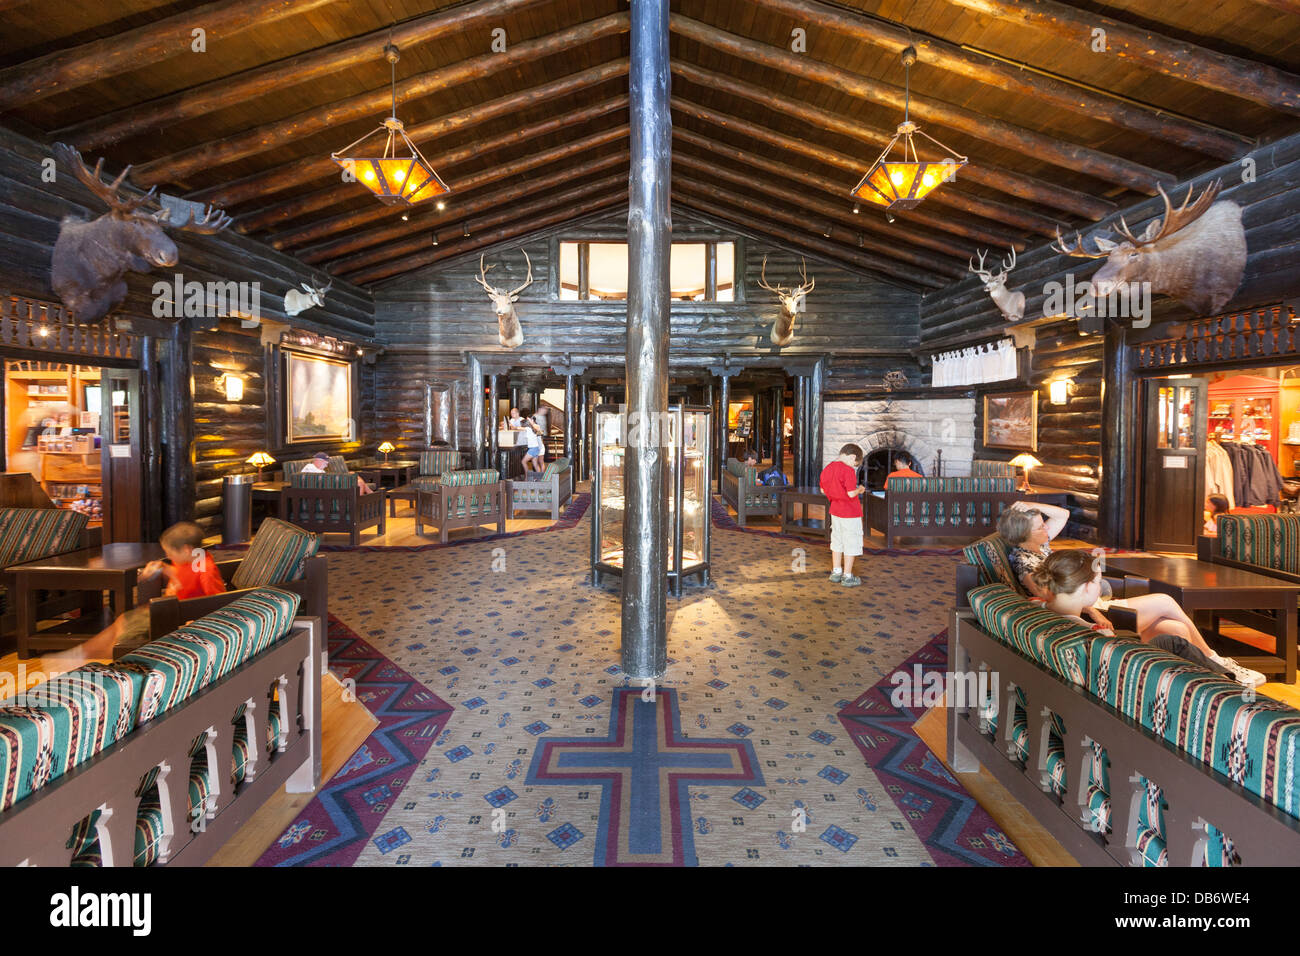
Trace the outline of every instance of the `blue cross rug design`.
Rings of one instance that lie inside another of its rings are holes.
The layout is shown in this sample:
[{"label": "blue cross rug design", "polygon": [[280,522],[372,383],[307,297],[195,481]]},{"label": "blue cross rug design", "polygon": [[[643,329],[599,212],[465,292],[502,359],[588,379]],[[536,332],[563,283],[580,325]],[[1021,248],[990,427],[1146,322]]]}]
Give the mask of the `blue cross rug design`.
[{"label": "blue cross rug design", "polygon": [[608,736],[603,740],[589,738],[541,738],[525,783],[600,786],[602,793],[594,856],[596,866],[670,866],[697,865],[687,785],[765,786],[752,743],[742,740],[687,738],[681,731],[676,691],[658,687],[652,700],[644,700],[640,688],[627,687],[614,690]]}]

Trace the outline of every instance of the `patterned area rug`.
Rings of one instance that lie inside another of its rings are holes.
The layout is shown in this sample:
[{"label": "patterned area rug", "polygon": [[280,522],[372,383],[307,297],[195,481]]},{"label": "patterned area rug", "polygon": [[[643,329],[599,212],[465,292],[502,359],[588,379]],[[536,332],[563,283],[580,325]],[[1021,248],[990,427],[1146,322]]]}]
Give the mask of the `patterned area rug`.
[{"label": "patterned area rug", "polygon": [[[425,688],[331,615],[328,639],[330,669],[379,721],[378,727],[255,865],[260,866],[351,866],[411,778],[413,772],[451,716],[452,708]],[[375,842],[394,841],[401,838],[387,833]]]},{"label": "patterned area rug", "polygon": [[[1029,866],[1029,862],[914,732],[913,725],[926,713],[923,707],[894,707],[890,696],[901,686],[885,679],[838,713],[839,719],[892,800],[907,817],[938,865]],[[947,630],[916,651],[900,668],[919,689],[926,674],[945,671],[947,662]]]},{"label": "patterned area rug", "polygon": [[[770,534],[714,529],[712,583],[669,599],[669,669],[651,700],[619,670],[619,584],[589,585],[589,527],[585,519],[553,531],[466,541],[448,547],[361,549],[329,553],[332,610],[398,669],[455,709],[431,746],[404,775],[409,784],[375,800],[381,820],[355,858],[356,865],[962,865],[987,861],[953,854],[905,807],[885,797],[897,774],[879,775],[860,755],[837,715],[917,653],[947,624],[956,559],[947,554],[871,554],[861,560],[862,588],[847,589],[828,583],[829,555],[824,544]],[[336,807],[333,814],[307,820],[299,844],[347,815]],[[357,826],[317,841],[359,845]],[[363,801],[369,781],[359,781],[355,797]],[[335,859],[324,846],[311,861]]]}]

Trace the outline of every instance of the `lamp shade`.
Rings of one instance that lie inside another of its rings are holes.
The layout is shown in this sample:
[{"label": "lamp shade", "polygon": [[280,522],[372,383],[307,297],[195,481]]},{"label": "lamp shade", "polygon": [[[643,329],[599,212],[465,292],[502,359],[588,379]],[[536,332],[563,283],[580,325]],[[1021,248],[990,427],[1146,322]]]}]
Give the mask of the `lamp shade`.
[{"label": "lamp shade", "polygon": [[1041,466],[1042,462],[1037,459],[1031,454],[1023,453],[1016,456],[1011,460],[1010,464],[1029,470]]},{"label": "lamp shade", "polygon": [[377,448],[380,453],[388,454],[395,450],[395,446],[389,441],[385,441]]},{"label": "lamp shade", "polygon": [[264,451],[259,451],[250,456],[245,462],[259,468],[263,468],[275,464],[275,459]]},{"label": "lamp shade", "polygon": [[1068,391],[1070,383],[1070,379],[1060,379],[1051,382],[1049,386],[1050,402],[1055,405],[1063,405],[1068,403]]},{"label": "lamp shade", "polygon": [[226,371],[219,379],[225,397],[228,402],[238,402],[242,400],[244,391],[244,382],[241,376]]},{"label": "lamp shade", "polygon": [[953,178],[955,171],[966,163],[965,158],[935,162],[899,160],[891,161],[883,154],[853,190],[853,197],[887,208],[902,210],[914,208],[942,183]]}]

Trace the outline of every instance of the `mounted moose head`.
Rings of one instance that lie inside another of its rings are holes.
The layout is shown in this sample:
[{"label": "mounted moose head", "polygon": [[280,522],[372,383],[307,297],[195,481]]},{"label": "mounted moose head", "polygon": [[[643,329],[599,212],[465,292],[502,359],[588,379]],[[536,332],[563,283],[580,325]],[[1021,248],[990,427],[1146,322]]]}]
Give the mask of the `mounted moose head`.
[{"label": "mounted moose head", "polygon": [[1134,236],[1121,216],[1121,243],[1095,237],[1097,252],[1089,252],[1076,232],[1076,245],[1068,248],[1059,233],[1052,248],[1073,257],[1104,258],[1108,261],[1091,278],[1093,294],[1101,298],[1131,283],[1150,283],[1151,293],[1171,296],[1201,314],[1216,314],[1232,297],[1241,283],[1247,252],[1240,206],[1229,200],[1214,202],[1221,188],[1221,179],[1210,184],[1191,207],[1192,186],[1183,204],[1175,210],[1162,187],[1157,186],[1165,204],[1165,216],[1152,220],[1142,236]]},{"label": "mounted moose head", "polygon": [[1006,279],[1016,263],[1014,245],[1009,260],[1004,257],[1002,270],[995,275],[984,268],[985,252],[977,250],[980,261],[978,268],[970,259],[968,271],[978,276],[982,283],[984,291],[988,292],[1006,320],[1010,322],[1016,322],[1023,318],[1025,306],[1025,296],[1023,292],[1010,292],[1006,287]]},{"label": "mounted moose head", "polygon": [[89,323],[100,320],[114,310],[127,296],[126,272],[148,272],[156,266],[174,266],[178,260],[177,247],[164,230],[164,225],[202,234],[213,234],[227,227],[232,219],[209,206],[202,218],[171,224],[169,209],[154,213],[141,212],[141,206],[156,200],[156,187],[133,199],[122,199],[117,193],[132,168],[128,165],[111,184],[101,181],[102,157],[93,171],[87,168],[76,148],[61,143],[54,146],[55,153],[91,191],[109,206],[109,212],[90,222],[73,217],[65,218],[53,250],[51,270],[51,287],[78,321]]},{"label": "mounted moose head", "polygon": [[301,283],[304,293],[292,288],[287,292],[284,299],[284,310],[287,315],[295,316],[308,309],[315,306],[323,306],[323,299],[325,294],[332,286],[332,278],[325,286],[314,287],[306,283]]},{"label": "mounted moose head", "polygon": [[486,283],[486,271],[490,270],[491,266],[484,267],[484,256],[480,256],[480,274],[475,280],[484,288],[492,302],[499,324],[499,343],[505,348],[515,348],[523,343],[523,335],[514,304],[518,299],[521,292],[532,283],[531,262],[526,251],[521,249],[525,257],[528,267],[527,277],[523,284],[512,290],[500,290]]},{"label": "mounted moose head", "polygon": [[814,289],[816,280],[809,280],[806,273],[806,260],[802,260],[801,273],[803,284],[788,290],[782,286],[773,286],[765,282],[766,255],[763,261],[759,287],[777,294],[781,307],[781,311],[772,328],[770,335],[771,342],[781,348],[791,343],[793,336],[793,327],[796,315],[802,306],[806,295]]}]

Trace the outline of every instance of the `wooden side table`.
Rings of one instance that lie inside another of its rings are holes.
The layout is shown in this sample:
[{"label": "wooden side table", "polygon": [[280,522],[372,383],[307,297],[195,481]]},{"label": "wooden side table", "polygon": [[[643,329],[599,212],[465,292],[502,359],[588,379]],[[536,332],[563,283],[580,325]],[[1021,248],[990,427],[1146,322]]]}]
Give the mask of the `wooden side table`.
[{"label": "wooden side table", "polygon": [[[813,486],[788,486],[776,488],[776,492],[780,502],[781,532],[798,536],[822,538],[829,541],[831,533],[828,500],[819,487]],[[808,513],[811,506],[819,506],[825,510],[825,519],[810,518]],[[801,509],[799,519],[794,517],[794,505],[799,505]]]}]

